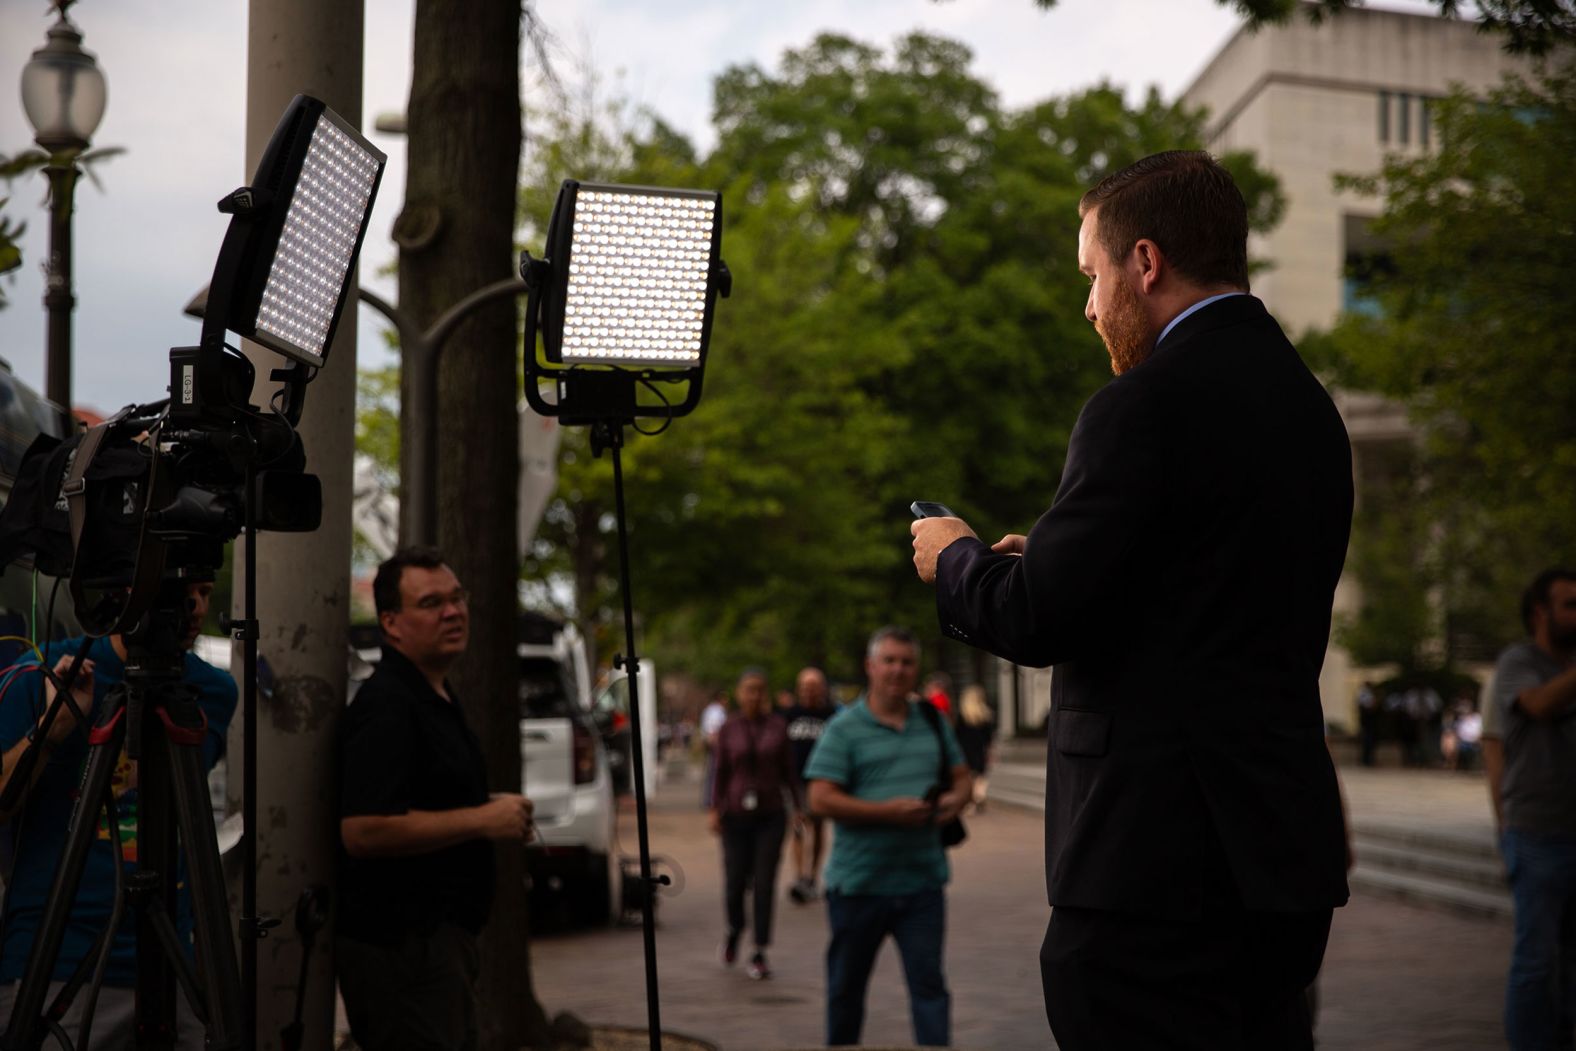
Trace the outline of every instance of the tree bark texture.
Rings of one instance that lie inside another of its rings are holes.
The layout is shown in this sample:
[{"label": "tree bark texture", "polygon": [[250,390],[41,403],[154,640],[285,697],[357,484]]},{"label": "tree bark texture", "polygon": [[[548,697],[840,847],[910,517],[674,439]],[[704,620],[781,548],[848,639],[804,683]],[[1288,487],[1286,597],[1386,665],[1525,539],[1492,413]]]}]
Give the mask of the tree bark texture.
[{"label": "tree bark texture", "polygon": [[[465,295],[514,274],[518,167],[522,141],[520,91],[521,6],[492,0],[418,0],[415,12],[413,76],[408,109],[408,169],[404,223],[422,236],[400,240],[399,303],[424,328]],[[468,718],[481,740],[491,790],[518,792],[522,783],[517,692],[516,626],[518,565],[516,518],[518,470],[518,305],[505,300],[478,310],[456,330],[441,355],[437,420],[402,419],[402,460],[423,427],[438,427],[437,483],[439,546],[470,594],[470,649],[453,676]],[[482,941],[482,1048],[499,1051],[544,1043],[547,1023],[531,987],[526,923],[523,849],[499,843],[497,895]]]}]

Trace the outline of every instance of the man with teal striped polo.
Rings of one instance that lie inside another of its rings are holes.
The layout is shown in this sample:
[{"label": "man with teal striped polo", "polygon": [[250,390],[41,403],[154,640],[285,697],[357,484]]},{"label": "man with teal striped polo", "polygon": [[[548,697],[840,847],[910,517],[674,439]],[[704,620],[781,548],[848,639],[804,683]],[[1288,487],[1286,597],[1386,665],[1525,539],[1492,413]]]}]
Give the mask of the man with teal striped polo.
[{"label": "man with teal striped polo", "polygon": [[[866,663],[867,693],[829,721],[805,768],[811,812],[834,820],[837,830],[824,878],[832,938],[827,951],[827,1042],[831,1047],[859,1044],[868,980],[879,948],[889,933],[897,943],[908,987],[915,1041],[924,1046],[947,1046],[950,1042],[950,1001],[942,966],[945,925],[944,887],[951,873],[940,839],[940,826],[958,815],[972,792],[972,777],[946,719],[927,719],[912,696],[918,675],[919,646],[913,634],[901,628],[885,626],[870,637]],[[937,778],[944,758],[951,771],[951,786],[942,792]]]}]

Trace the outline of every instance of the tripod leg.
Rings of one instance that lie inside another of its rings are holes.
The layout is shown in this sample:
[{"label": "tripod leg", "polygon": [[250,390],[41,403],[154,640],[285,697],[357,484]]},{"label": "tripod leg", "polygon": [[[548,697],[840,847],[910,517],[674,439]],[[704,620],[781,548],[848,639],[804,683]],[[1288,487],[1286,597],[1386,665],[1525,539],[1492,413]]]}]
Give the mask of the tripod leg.
[{"label": "tripod leg", "polygon": [[209,805],[201,752],[206,723],[194,699],[190,695],[156,707],[155,712],[163,723],[176,815],[185,851],[188,883],[191,889],[195,922],[196,955],[205,991],[209,1051],[241,1047],[242,1036],[240,976],[214,822]]},{"label": "tripod leg", "polygon": [[9,1024],[0,1046],[5,1051],[29,1051],[42,1045],[46,1028],[41,1013],[81,877],[96,834],[101,802],[118,761],[125,734],[125,691],[119,688],[109,695],[103,717],[89,734],[90,747],[82,784],[66,833],[65,845],[18,991]]}]

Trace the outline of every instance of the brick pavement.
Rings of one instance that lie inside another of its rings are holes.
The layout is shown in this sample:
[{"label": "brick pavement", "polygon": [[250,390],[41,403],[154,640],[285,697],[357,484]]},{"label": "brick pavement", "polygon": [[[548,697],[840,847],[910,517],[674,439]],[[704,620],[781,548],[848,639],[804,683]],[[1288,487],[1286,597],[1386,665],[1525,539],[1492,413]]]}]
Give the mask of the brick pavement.
[{"label": "brick pavement", "polygon": [[[1510,934],[1505,923],[1465,917],[1358,893],[1336,918],[1322,982],[1321,1048],[1387,1051],[1498,1048],[1501,983],[1509,954]],[[781,894],[771,981],[755,983],[715,962],[722,926],[720,855],[696,803],[698,785],[677,781],[659,790],[651,818],[651,846],[684,880],[659,906],[657,941],[663,1027],[711,1039],[727,1051],[759,1051],[818,1046],[822,1038],[824,919],[822,906],[794,907]],[[949,896],[948,974],[954,997],[954,1044],[968,1051],[1006,1051],[1052,1047],[1040,1001],[1036,954],[1048,912],[1043,902],[1041,817],[1028,809],[996,805],[970,822],[971,840],[955,854],[955,878]],[[643,1025],[646,1017],[641,932],[635,927],[537,937],[532,946],[537,993],[549,1011],[572,1010],[591,1023]],[[865,1036],[867,1046],[909,1043],[906,998],[895,950],[886,947],[872,979]],[[635,850],[634,816],[626,810],[621,821],[624,848]]]}]

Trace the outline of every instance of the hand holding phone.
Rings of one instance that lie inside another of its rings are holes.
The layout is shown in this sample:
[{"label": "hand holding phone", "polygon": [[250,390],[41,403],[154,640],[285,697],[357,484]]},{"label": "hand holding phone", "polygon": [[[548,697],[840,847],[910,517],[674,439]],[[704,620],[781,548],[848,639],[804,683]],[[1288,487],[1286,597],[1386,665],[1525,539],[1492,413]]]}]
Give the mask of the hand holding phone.
[{"label": "hand holding phone", "polygon": [[945,505],[937,502],[913,501],[910,510],[916,519],[943,517],[955,518],[960,517]]},{"label": "hand holding phone", "polygon": [[910,531],[913,538],[914,564],[920,580],[926,584],[935,581],[937,561],[942,550],[954,541],[966,537],[978,538],[973,530],[945,505],[933,502],[917,501],[910,506],[916,520],[911,523]]}]

